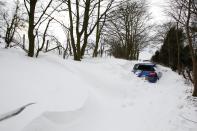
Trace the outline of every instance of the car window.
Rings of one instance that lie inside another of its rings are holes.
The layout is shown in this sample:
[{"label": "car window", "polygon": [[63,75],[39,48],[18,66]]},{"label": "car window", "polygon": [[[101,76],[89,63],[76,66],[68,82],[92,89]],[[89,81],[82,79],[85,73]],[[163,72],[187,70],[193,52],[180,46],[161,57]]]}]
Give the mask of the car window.
[{"label": "car window", "polygon": [[137,70],[150,71],[155,71],[155,69],[150,65],[139,65],[137,68]]},{"label": "car window", "polygon": [[138,65],[139,64],[135,64],[133,68],[135,69]]},{"label": "car window", "polygon": [[137,70],[139,65],[140,64],[135,64],[133,68],[133,70]]}]

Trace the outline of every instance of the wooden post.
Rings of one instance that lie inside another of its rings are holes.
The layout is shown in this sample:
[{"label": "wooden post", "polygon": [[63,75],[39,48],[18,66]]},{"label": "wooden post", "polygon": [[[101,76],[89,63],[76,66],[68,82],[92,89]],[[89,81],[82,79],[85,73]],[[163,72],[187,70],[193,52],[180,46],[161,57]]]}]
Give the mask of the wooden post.
[{"label": "wooden post", "polygon": [[25,49],[25,34],[23,34],[23,49]]},{"label": "wooden post", "polygon": [[66,56],[66,52],[68,51],[64,50],[63,57],[64,60]]},{"label": "wooden post", "polygon": [[48,50],[49,42],[49,40],[47,40],[46,49],[45,47],[45,52],[49,51]]}]

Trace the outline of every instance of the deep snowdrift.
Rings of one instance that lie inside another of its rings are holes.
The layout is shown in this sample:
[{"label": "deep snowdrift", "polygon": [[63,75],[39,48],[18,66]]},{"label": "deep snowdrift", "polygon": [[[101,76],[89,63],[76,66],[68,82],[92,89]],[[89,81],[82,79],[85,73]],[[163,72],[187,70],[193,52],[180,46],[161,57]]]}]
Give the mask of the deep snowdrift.
[{"label": "deep snowdrift", "polygon": [[4,121],[0,122],[0,131],[132,131],[197,131],[197,106],[187,98],[188,92],[192,88],[184,84],[184,80],[170,69],[163,67],[159,67],[163,74],[163,76],[157,83],[153,84],[136,77],[131,73],[131,69],[136,62],[132,62],[113,58],[93,59],[86,59],[81,62],[77,62],[72,60],[66,60],[50,54],[44,55],[37,59],[24,56],[24,54],[14,49],[5,50],[0,48],[0,117],[9,112],[11,112],[28,103],[36,103],[28,107],[18,115]]}]

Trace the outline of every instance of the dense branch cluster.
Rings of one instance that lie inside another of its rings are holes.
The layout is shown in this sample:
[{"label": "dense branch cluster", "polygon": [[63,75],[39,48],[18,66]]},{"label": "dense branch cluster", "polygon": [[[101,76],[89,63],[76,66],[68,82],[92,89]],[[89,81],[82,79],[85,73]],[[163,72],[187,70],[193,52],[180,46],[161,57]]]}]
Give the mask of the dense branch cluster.
[{"label": "dense branch cluster", "polygon": [[132,1],[126,0],[128,1],[121,1],[117,8],[112,11],[109,15],[109,17],[106,26],[106,37],[105,37],[110,46],[110,53],[114,56],[119,58],[132,59],[138,59],[140,51],[149,44],[150,40],[151,40],[148,33],[152,27],[148,22],[150,19],[150,13],[148,13],[147,7],[147,3],[144,1]]}]

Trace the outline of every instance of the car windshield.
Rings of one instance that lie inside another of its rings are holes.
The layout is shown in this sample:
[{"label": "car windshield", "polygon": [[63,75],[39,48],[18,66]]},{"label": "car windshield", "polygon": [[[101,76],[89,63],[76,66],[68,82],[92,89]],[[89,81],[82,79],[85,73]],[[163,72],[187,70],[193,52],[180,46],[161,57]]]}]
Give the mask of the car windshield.
[{"label": "car windshield", "polygon": [[150,65],[139,65],[137,68],[137,70],[150,71],[155,71],[155,69]]}]

